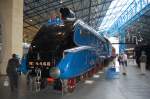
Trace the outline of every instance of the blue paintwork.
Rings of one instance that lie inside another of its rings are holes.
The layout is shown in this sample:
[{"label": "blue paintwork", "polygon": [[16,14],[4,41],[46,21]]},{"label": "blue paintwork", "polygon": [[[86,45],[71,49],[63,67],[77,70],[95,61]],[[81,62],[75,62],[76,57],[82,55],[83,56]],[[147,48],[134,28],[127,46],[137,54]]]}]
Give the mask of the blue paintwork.
[{"label": "blue paintwork", "polygon": [[108,45],[111,45],[110,42],[103,37],[97,32],[92,28],[86,24],[82,21],[81,20],[77,20],[74,26],[75,27],[74,30],[74,41],[76,45],[81,46],[91,46],[95,48],[99,55],[99,56],[101,55],[106,56],[106,55],[110,56],[111,55],[107,53],[112,50],[109,50],[109,47],[112,47]]},{"label": "blue paintwork", "polygon": [[86,72],[94,66],[97,60],[96,54],[93,48],[87,47],[83,48],[85,49],[79,49],[82,47],[80,47],[76,48],[74,49],[76,50],[68,52],[66,56],[62,59],[58,66],[61,72],[60,77],[62,79],[66,79],[75,77],[80,75]]},{"label": "blue paintwork", "polygon": [[63,24],[63,21],[59,18],[61,17],[57,17],[53,19],[49,19],[48,21],[48,25],[59,25]]},{"label": "blue paintwork", "polygon": [[80,75],[81,75],[86,72],[92,68],[94,68],[95,64],[97,63],[100,58],[100,56],[104,56],[108,58],[111,54],[111,47],[112,47],[110,43],[106,38],[102,37],[93,29],[84,23],[80,20],[77,20],[74,26],[74,41],[76,45],[80,46],[81,47],[74,48],[66,51],[67,54],[64,57],[60,62],[57,67],[60,69],[60,79],[66,79],[76,77]]},{"label": "blue paintwork", "polygon": [[[109,55],[110,57],[111,51],[111,47],[112,47],[110,43],[107,39],[103,37],[97,32],[89,26],[82,22],[83,21],[77,20],[74,25],[74,41],[77,46],[80,46],[75,48],[65,50],[64,53],[65,55],[60,61],[56,67],[58,67],[60,71],[60,75],[59,78],[62,79],[67,79],[79,76],[83,74],[96,66],[97,62],[98,64],[104,55],[107,59]],[[83,34],[80,32],[84,31],[84,33]]]},{"label": "blue paintwork", "polygon": [[26,62],[27,64],[27,58],[25,57],[21,59],[21,63],[18,68],[18,72],[21,72],[25,74],[28,72],[27,66]]},{"label": "blue paintwork", "polygon": [[101,35],[92,28],[86,24],[82,21],[81,20],[77,20],[74,26],[75,27],[74,30],[74,43],[75,41],[76,45],[81,46],[90,46],[97,47],[101,48],[103,46],[100,46],[104,44],[102,43],[106,43],[106,41],[103,36],[102,38]]}]

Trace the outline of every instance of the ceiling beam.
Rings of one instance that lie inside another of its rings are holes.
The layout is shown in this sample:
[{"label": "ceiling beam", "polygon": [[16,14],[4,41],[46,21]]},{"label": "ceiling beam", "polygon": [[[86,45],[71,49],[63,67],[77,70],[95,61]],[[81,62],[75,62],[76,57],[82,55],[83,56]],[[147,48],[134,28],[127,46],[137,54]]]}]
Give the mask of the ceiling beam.
[{"label": "ceiling beam", "polygon": [[[30,12],[30,11],[34,10],[43,6],[47,6],[46,5],[58,2],[59,1],[54,1],[56,2],[53,1],[51,2],[47,2],[43,4],[39,5],[28,10],[25,10],[24,13]],[[30,2],[29,4],[25,4],[29,6],[30,4],[31,6]],[[33,1],[32,3],[34,3]]]},{"label": "ceiling beam", "polygon": [[[45,19],[43,20],[38,22],[34,24],[31,24],[30,26],[26,26],[23,28],[25,28],[37,25],[43,23],[47,22],[48,20],[49,19]],[[94,18],[91,18],[90,21],[93,20],[97,19],[95,18],[100,18],[105,16],[106,15],[102,16],[100,15]],[[82,19],[89,16],[87,15],[83,16],[80,18]],[[97,12],[93,13],[92,14],[92,15],[96,13]],[[87,23],[87,20],[86,21]]]},{"label": "ceiling beam", "polygon": [[[74,10],[77,10],[75,8],[74,1],[75,0],[72,0],[72,5]],[[75,18],[76,16],[76,11],[75,13]],[[81,2],[81,1],[80,0],[80,2]]]},{"label": "ceiling beam", "polygon": [[[90,17],[96,14],[97,14],[97,15],[98,16],[93,18],[93,17],[88,21],[91,22],[92,20],[96,20],[95,19],[104,17],[106,15],[101,15],[97,13],[99,13],[102,12],[100,13],[105,12],[106,14],[107,10],[101,11],[103,10],[103,6],[100,12],[99,10],[94,13],[91,13],[91,10],[90,13],[92,14],[90,14],[91,16]],[[34,24],[30,24],[30,26],[25,26],[25,28],[37,25],[43,23],[44,23],[49,19],[45,19],[45,18],[41,21],[39,21]],[[87,15],[81,16],[79,17],[82,19],[88,16],[89,16],[89,12]],[[97,4],[96,4],[97,6],[99,5]],[[80,0],[80,1],[81,1],[82,0]],[[106,1],[105,0],[105,2],[106,2]],[[107,0],[107,2],[108,2],[108,1]],[[109,2],[110,4],[110,1]],[[91,3],[91,5],[92,5],[92,4]],[[104,7],[104,4],[103,5]],[[24,20],[25,20],[25,19],[24,18]],[[86,19],[86,21],[87,21],[87,20]]]},{"label": "ceiling beam", "polygon": [[[37,14],[35,15],[42,17],[40,18],[44,18],[45,17],[41,16],[42,15],[37,13],[39,12],[35,9],[37,11],[33,11]],[[24,14],[27,16],[25,12]],[[31,8],[31,6],[28,7]],[[24,3],[26,3],[25,1]],[[36,21],[38,20],[36,20],[34,19]],[[33,19],[32,19],[32,20],[33,20]]]},{"label": "ceiling beam", "polygon": [[[45,8],[38,10],[38,14],[42,14],[41,15],[46,12],[45,11],[45,10],[49,11],[49,12],[59,8],[62,6],[67,6],[72,4],[72,2],[73,1],[69,0],[65,2],[64,1],[61,5],[60,3],[50,6],[48,6]],[[29,13],[23,12],[25,13],[27,13],[25,14],[29,17],[25,18],[23,19],[25,20],[31,18],[37,15],[33,12],[31,13]],[[77,1],[73,3],[81,2],[80,1],[80,0]]]},{"label": "ceiling beam", "polygon": [[[33,3],[39,3],[39,0],[32,0],[31,2],[25,2],[28,0],[23,0],[25,1],[23,2],[27,4],[24,6],[29,6]],[[40,0],[41,1],[43,0]]]},{"label": "ceiling beam", "polygon": [[39,30],[39,28],[34,25],[33,25],[30,23],[24,20],[24,22],[28,24],[30,26],[26,26],[23,28],[26,28],[32,26],[37,29]]},{"label": "ceiling beam", "polygon": [[[51,11],[57,8],[60,8],[60,5],[58,4],[58,5],[48,6],[48,8],[45,10]],[[106,1],[99,4],[91,5],[91,7],[99,6],[99,5],[102,5],[107,3],[111,3],[113,0],[110,1]],[[24,18],[24,19],[28,19],[36,16],[34,13],[30,13],[30,15],[28,15],[28,18]],[[81,8],[81,9],[74,11],[76,13],[80,11],[82,11],[88,9],[89,7],[86,7],[86,8]],[[42,14],[46,12],[44,11],[45,9],[41,10],[38,11],[39,14]],[[72,2],[69,3],[69,4],[64,4],[64,6],[67,6],[70,5]],[[80,0],[74,2],[75,5],[76,3],[80,2]],[[68,3],[67,1],[66,3]],[[43,12],[40,12],[43,11]],[[64,2],[65,3],[65,2]],[[107,10],[107,9],[106,10]]]},{"label": "ceiling beam", "polygon": [[[106,1],[104,1],[98,4],[91,5],[91,8],[94,7],[103,5],[108,3],[112,4],[110,3],[115,0],[108,1],[104,0]],[[75,12],[79,12],[80,11],[89,9],[89,7],[84,7],[86,8],[82,8],[75,11]],[[107,10],[108,10],[108,9],[107,8]]]},{"label": "ceiling beam", "polygon": [[89,11],[88,20],[88,24],[90,24],[90,22],[91,10],[92,0],[89,0]]}]

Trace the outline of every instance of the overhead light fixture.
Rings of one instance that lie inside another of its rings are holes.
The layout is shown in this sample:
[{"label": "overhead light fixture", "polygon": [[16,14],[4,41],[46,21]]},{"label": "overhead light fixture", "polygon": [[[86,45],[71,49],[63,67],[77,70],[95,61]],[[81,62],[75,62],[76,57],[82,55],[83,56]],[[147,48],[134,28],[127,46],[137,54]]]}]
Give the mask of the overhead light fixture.
[{"label": "overhead light fixture", "polygon": [[58,35],[61,35],[62,33],[63,32],[58,32]]},{"label": "overhead light fixture", "polygon": [[58,25],[61,27],[62,27],[65,25],[63,24]]},{"label": "overhead light fixture", "polygon": [[60,3],[63,3],[63,0],[60,0]]}]

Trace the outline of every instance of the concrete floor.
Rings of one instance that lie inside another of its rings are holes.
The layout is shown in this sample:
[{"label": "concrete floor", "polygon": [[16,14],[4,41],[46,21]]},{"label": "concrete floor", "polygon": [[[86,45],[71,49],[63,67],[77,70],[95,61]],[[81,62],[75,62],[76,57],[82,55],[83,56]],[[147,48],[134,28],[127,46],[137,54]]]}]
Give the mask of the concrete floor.
[{"label": "concrete floor", "polygon": [[78,85],[77,89],[73,93],[63,96],[59,93],[55,92],[50,88],[48,88],[40,92],[36,93],[30,92],[26,86],[26,84],[24,78],[25,77],[20,78],[20,83],[19,87],[18,92],[15,92],[11,93],[9,87],[4,87],[3,85],[3,81],[4,77],[0,77],[0,98],[3,99],[150,99],[150,71],[147,71],[146,75],[140,75],[140,70],[134,65],[129,65],[128,68],[128,74],[125,76],[123,76],[120,72],[120,75],[118,79],[115,79],[111,80],[105,79],[104,75],[102,75],[101,73],[100,78],[93,78],[89,80],[94,83],[90,84],[90,83],[87,84],[83,83]]}]

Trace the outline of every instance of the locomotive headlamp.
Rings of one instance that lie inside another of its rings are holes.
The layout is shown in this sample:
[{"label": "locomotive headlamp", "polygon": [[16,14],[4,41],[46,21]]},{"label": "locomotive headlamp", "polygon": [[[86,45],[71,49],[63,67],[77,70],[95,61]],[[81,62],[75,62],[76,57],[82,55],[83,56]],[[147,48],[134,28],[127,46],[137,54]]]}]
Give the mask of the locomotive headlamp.
[{"label": "locomotive headlamp", "polygon": [[60,69],[57,67],[52,67],[50,70],[50,76],[54,78],[59,78],[60,74]]}]

